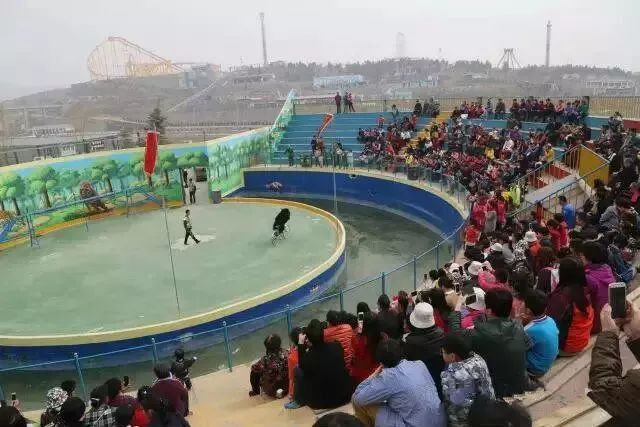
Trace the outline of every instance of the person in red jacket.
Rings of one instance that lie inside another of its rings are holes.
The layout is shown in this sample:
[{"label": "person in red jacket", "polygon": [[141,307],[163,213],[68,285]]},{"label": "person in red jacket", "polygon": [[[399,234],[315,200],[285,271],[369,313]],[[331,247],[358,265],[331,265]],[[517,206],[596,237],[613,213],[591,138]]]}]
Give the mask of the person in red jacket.
[{"label": "person in red jacket", "polygon": [[344,354],[345,367],[349,370],[353,353],[352,342],[353,334],[353,330],[350,325],[341,322],[341,316],[339,312],[332,310],[327,312],[326,318],[328,326],[324,331],[324,340],[326,343],[334,341],[338,342],[342,346]]},{"label": "person in red jacket", "polygon": [[379,343],[382,339],[382,335],[379,322],[376,316],[372,312],[364,313],[362,324],[362,332],[354,335],[352,342],[353,351],[352,366],[351,364],[350,374],[355,386],[359,384],[370,376],[379,365],[375,357],[375,353]]},{"label": "person in red jacket", "polygon": [[157,378],[152,387],[152,394],[156,397],[167,401],[172,409],[177,413],[183,416],[189,415],[189,401],[188,392],[182,382],[172,377],[171,375],[169,366],[165,364],[157,364],[154,368],[154,372]]},{"label": "person in red jacket", "polygon": [[569,245],[568,226],[566,222],[562,213],[555,213],[553,219],[558,222],[559,226],[560,238],[560,247],[568,247]]}]

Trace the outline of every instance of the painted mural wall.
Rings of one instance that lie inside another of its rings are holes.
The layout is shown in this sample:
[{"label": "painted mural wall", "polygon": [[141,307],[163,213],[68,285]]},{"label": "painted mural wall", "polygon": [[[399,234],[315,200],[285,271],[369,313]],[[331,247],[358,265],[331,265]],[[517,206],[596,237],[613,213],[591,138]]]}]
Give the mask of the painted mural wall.
[{"label": "painted mural wall", "polygon": [[264,161],[270,151],[269,127],[255,130],[201,143],[160,146],[156,167],[149,186],[143,170],[143,148],[90,154],[32,162],[0,168],[0,241],[9,239],[13,235],[23,234],[27,221],[9,222],[8,219],[46,211],[46,215],[39,215],[37,227],[48,227],[90,214],[89,206],[73,202],[81,200],[80,185],[89,183],[98,195],[117,195],[104,198],[108,208],[117,208],[123,203],[125,196],[122,192],[129,189],[141,189],[135,196],[140,199],[132,202],[145,202],[147,198],[165,199],[169,201],[182,201],[180,170],[201,167],[208,168],[208,189],[220,190],[224,193],[242,184],[241,169]]}]

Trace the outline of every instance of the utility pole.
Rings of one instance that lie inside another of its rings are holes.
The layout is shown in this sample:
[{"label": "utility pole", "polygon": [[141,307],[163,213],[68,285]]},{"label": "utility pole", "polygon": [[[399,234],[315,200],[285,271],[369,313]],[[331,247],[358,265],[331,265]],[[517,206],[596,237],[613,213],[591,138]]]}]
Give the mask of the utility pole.
[{"label": "utility pole", "polygon": [[549,69],[550,63],[550,46],[551,30],[551,26],[552,26],[550,21],[549,20],[547,24],[546,41],[546,48],[545,67]]},{"label": "utility pole", "polygon": [[268,63],[267,56],[266,37],[265,33],[264,12],[260,12],[259,16],[260,16],[261,25],[262,43],[263,65],[265,67],[267,67]]}]

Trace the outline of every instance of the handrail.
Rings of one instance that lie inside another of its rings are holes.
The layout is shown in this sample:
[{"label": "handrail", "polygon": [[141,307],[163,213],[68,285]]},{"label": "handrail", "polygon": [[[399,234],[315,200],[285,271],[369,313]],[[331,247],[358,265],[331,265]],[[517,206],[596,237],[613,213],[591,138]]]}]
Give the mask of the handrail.
[{"label": "handrail", "polygon": [[[576,177],[575,181],[569,183],[557,190],[553,192],[541,199],[536,201],[536,203],[545,201],[546,200],[551,200],[552,196],[556,196],[558,193],[563,192],[568,188],[574,185],[580,181],[584,180],[593,174],[604,168],[609,166],[609,162],[607,162],[602,164],[596,168],[588,172],[581,176]],[[530,204],[510,213],[509,216],[512,217],[516,217],[524,211],[531,208],[532,205]]]},{"label": "handrail", "polygon": [[554,158],[553,162],[546,162],[537,168],[530,171],[526,174],[519,178],[515,182],[516,184],[520,184],[523,182],[529,182],[529,177],[537,173],[543,169],[553,164],[557,161],[561,161],[566,159],[567,155],[572,154],[578,151],[581,145],[579,145],[565,151],[559,159]]},{"label": "handrail", "polygon": [[[221,328],[217,328],[196,333],[192,335],[193,337],[216,332],[225,331],[225,341],[229,339],[227,331],[230,328],[243,325],[249,323],[267,319],[274,316],[279,316],[286,315],[289,323],[289,314],[295,311],[319,302],[328,300],[332,298],[339,297],[350,291],[380,280],[386,274],[391,273],[408,266],[432,252],[447,242],[452,240],[454,245],[454,251],[457,251],[456,245],[457,241],[456,237],[461,231],[466,223],[466,218],[457,227],[454,231],[445,236],[432,247],[418,255],[414,255],[411,260],[376,277],[356,280],[339,291],[318,297],[293,307],[287,306],[285,310],[280,310],[260,316],[235,323],[231,325],[225,325]],[[7,372],[34,368],[62,363],[76,362],[76,370],[82,371],[77,361],[92,359],[120,353],[148,348],[153,348],[154,352],[154,361],[157,356],[156,345],[174,342],[179,342],[180,338],[165,340],[156,342],[154,338],[151,338],[151,344],[144,344],[108,352],[80,356],[75,354],[73,359],[66,359],[44,362],[22,366],[9,367],[0,369],[0,372]],[[108,193],[99,197],[103,197],[123,193],[145,187],[133,187],[135,188],[117,192]],[[227,354],[228,360],[230,361],[230,354]],[[0,386],[0,395],[2,395],[2,389]],[[88,199],[74,203],[81,203]],[[384,279],[382,282],[384,291]],[[36,213],[31,213],[27,215],[32,215]],[[414,281],[414,286],[418,285]],[[82,376],[79,376],[83,382]]]}]

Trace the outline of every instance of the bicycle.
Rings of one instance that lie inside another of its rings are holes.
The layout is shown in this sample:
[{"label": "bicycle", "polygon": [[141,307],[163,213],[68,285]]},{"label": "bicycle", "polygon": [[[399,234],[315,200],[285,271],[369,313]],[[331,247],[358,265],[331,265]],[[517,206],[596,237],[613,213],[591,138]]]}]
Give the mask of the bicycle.
[{"label": "bicycle", "polygon": [[290,231],[288,225],[285,225],[284,228],[283,232],[281,234],[278,230],[274,230],[271,239],[272,244],[275,248],[279,242],[279,241],[284,240],[286,239],[289,232]]}]

